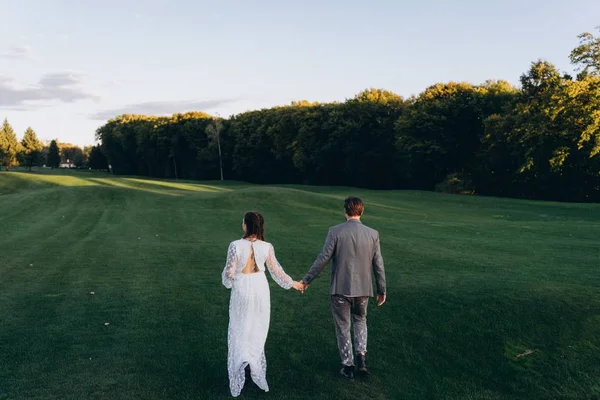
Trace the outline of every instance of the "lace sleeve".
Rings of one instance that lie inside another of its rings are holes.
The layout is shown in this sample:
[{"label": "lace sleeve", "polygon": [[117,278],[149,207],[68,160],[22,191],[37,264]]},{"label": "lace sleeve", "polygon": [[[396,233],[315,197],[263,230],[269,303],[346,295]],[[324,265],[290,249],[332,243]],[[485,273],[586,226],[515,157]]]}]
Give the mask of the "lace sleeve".
[{"label": "lace sleeve", "polygon": [[279,263],[275,255],[274,249],[272,245],[270,245],[269,248],[268,256],[266,260],[266,264],[271,276],[276,283],[280,286],[285,289],[290,289],[293,283],[293,279],[288,275],[284,271],[282,267]]},{"label": "lace sleeve", "polygon": [[222,275],[222,283],[226,288],[231,289],[233,285],[234,275],[237,258],[237,253],[235,244],[232,242],[229,246],[227,254],[226,264],[223,270]]}]

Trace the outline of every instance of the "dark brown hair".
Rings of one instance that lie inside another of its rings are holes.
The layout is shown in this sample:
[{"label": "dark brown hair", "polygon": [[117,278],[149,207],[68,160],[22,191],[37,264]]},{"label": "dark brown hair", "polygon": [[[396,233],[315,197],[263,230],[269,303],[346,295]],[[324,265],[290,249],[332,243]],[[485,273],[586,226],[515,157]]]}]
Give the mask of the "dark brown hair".
[{"label": "dark brown hair", "polygon": [[360,198],[356,197],[349,197],[345,199],[344,204],[345,213],[350,217],[361,217],[364,211],[364,206],[363,202]]},{"label": "dark brown hair", "polygon": [[246,231],[243,237],[247,238],[255,235],[257,239],[264,241],[264,217],[258,212],[251,211],[244,214],[243,220],[246,226]]}]

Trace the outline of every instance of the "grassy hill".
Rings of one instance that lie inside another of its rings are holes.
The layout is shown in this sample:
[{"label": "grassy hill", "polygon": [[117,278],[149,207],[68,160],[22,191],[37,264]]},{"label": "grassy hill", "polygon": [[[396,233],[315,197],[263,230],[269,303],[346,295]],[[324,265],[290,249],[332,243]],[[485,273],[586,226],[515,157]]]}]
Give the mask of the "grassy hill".
[{"label": "grassy hill", "polygon": [[[49,171],[33,173],[0,171],[0,399],[166,399],[229,398],[226,364],[229,291],[219,283],[228,244],[241,236],[241,217],[246,210],[257,209],[265,215],[267,240],[274,244],[279,260],[292,278],[301,279],[321,249],[328,227],[343,221],[342,200],[348,195],[359,195],[367,202],[364,223],[380,231],[388,284],[388,302],[382,307],[370,304],[368,362],[373,375],[366,381],[345,382],[337,376],[339,362],[328,298],[328,268],[305,294],[282,290],[270,280],[272,305],[271,327],[266,346],[270,392],[265,394],[251,384],[243,390],[242,398],[310,399],[515,399],[598,398],[600,394],[600,206],[458,196],[408,191],[371,191],[346,188],[253,185],[234,182],[176,182],[82,172]],[[515,358],[530,349],[531,354]]]}]

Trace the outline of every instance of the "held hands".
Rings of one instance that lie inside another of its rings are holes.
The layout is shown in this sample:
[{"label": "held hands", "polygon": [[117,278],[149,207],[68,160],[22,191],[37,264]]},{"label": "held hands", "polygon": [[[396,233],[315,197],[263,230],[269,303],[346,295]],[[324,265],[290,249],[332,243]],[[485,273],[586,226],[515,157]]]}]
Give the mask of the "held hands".
[{"label": "held hands", "polygon": [[303,293],[307,290],[306,289],[311,285],[306,284],[302,282],[294,281],[293,284],[293,288]]}]

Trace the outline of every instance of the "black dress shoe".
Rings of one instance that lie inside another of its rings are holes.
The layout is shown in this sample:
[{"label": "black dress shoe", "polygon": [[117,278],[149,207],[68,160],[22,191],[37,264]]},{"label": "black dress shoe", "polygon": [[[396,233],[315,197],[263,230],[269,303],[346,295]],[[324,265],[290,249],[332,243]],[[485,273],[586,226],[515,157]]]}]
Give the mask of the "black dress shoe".
[{"label": "black dress shoe", "polygon": [[357,367],[360,373],[365,375],[369,374],[369,372],[366,365],[366,356],[362,354],[357,354],[355,358]]},{"label": "black dress shoe", "polygon": [[341,370],[340,369],[340,374],[347,379],[351,379],[350,380],[354,379],[354,367],[352,366],[343,366]]}]

